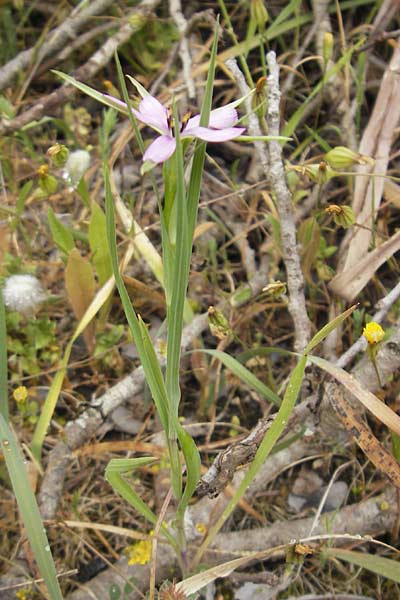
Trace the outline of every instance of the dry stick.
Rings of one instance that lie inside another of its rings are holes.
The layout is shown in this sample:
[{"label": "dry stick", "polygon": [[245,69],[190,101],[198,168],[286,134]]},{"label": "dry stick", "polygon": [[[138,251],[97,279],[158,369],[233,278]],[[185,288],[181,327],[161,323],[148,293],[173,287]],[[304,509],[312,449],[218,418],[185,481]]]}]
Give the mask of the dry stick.
[{"label": "dry stick", "polygon": [[[280,221],[282,252],[287,274],[287,279],[289,295],[289,310],[294,322],[295,330],[295,349],[301,351],[309,341],[311,333],[311,325],[306,310],[304,291],[304,283],[296,238],[296,227],[291,195],[287,185],[280,144],[276,140],[268,143],[269,157],[263,143],[258,140],[254,145],[268,181],[275,193]],[[266,57],[271,71],[267,81],[268,87],[268,110],[267,114],[268,126],[269,135],[280,135],[280,118],[279,107],[280,98],[279,83],[279,68],[276,62],[275,53],[269,52]],[[234,76],[237,82],[242,95],[248,95],[249,89],[243,76],[234,59],[228,59],[226,64]],[[256,115],[252,111],[250,100],[247,99],[246,108],[249,115],[249,135],[261,135],[260,129]]]},{"label": "dry stick", "polygon": [[330,0],[324,0],[324,12],[320,12],[317,14],[315,14],[315,18],[314,22],[308,31],[305,37],[303,42],[300,47],[295,56],[291,62],[292,69],[290,70],[288,75],[282,87],[282,95],[285,97],[291,89],[294,80],[297,73],[297,66],[303,57],[305,52],[312,40],[315,35],[320,29],[322,21],[325,17],[325,14]]},{"label": "dry stick", "polygon": [[[248,121],[248,130],[250,135],[259,136],[263,134],[260,127],[258,119],[251,105],[251,100],[249,95],[250,89],[248,86],[244,76],[237,64],[236,60],[232,58],[225,61],[226,65],[233,75],[236,81],[242,96],[246,96],[245,104]],[[254,144],[259,160],[268,178],[269,160],[268,155],[264,143],[260,141],[255,141]]]},{"label": "dry stick", "polygon": [[112,4],[112,0],[95,0],[88,3],[88,7],[80,11],[80,4],[71,12],[70,16],[66,18],[59,27],[49,32],[41,47],[39,49],[35,46],[20,53],[0,69],[0,90],[6,87],[19,72],[29,66],[35,60],[38,64],[45,58],[54,54],[74,40],[78,32],[87,21],[92,17],[107,9],[110,4]]},{"label": "dry stick", "polygon": [[180,38],[179,52],[182,63],[183,71],[183,78],[185,82],[190,100],[194,99],[196,95],[195,85],[191,74],[192,64],[187,36],[188,28],[188,24],[182,12],[181,0],[169,0],[169,7],[170,13],[180,33],[181,39]]},{"label": "dry stick", "polygon": [[[89,60],[75,71],[74,76],[78,80],[86,81],[92,77],[111,60],[115,52],[122,44],[126,43],[129,39],[142,25],[142,20],[137,18],[137,21],[133,20],[124,24],[114,35],[109,38],[97,52],[95,52]],[[35,105],[17,117],[9,121],[3,120],[0,125],[0,135],[4,135],[13,131],[17,130],[31,122],[42,117],[49,110],[63,103],[73,95],[77,90],[71,85],[64,85],[50,94],[37,101]],[[131,15],[147,17],[160,2],[162,0],[144,0],[132,11]]]},{"label": "dry stick", "polygon": [[[311,324],[307,314],[304,290],[304,279],[301,269],[299,251],[296,238],[296,230],[294,213],[291,194],[287,185],[282,155],[282,149],[280,143],[272,139],[268,144],[270,167],[267,175],[276,198],[277,210],[279,215],[281,236],[282,253],[287,273],[287,281],[289,296],[289,311],[293,319],[295,331],[295,347],[296,351],[302,351],[309,341],[311,334]],[[268,95],[267,121],[269,135],[277,137],[280,133],[280,111],[279,66],[276,60],[275,52],[267,52],[266,57],[269,69],[269,75],[267,79]]]}]

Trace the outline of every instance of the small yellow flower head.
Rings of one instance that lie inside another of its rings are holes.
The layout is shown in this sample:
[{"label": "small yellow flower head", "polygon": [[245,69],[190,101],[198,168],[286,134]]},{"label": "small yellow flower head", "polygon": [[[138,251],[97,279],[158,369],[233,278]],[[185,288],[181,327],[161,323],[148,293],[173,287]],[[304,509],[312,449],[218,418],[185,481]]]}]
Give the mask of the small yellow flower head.
[{"label": "small yellow flower head", "polygon": [[19,600],[29,600],[31,597],[31,588],[26,587],[19,590],[15,593],[15,597]]},{"label": "small yellow flower head", "polygon": [[127,556],[129,565],[139,564],[144,565],[148,563],[151,557],[152,544],[152,540],[142,540],[132,545],[127,547],[124,552]]},{"label": "small yellow flower head", "polygon": [[36,171],[37,176],[40,177],[44,177],[48,175],[49,168],[47,164],[42,164],[44,165],[39,166],[37,170]]},{"label": "small yellow flower head", "polygon": [[372,321],[367,323],[363,330],[363,335],[367,341],[370,345],[374,345],[380,342],[384,338],[385,333],[381,325],[376,322]]},{"label": "small yellow flower head", "polygon": [[13,395],[14,400],[18,403],[22,403],[25,402],[28,396],[28,391],[26,387],[24,386],[20,386],[14,390]]},{"label": "small yellow flower head", "polygon": [[198,532],[203,535],[206,533],[207,529],[206,524],[202,522],[198,522],[200,523],[196,523],[195,527]]}]

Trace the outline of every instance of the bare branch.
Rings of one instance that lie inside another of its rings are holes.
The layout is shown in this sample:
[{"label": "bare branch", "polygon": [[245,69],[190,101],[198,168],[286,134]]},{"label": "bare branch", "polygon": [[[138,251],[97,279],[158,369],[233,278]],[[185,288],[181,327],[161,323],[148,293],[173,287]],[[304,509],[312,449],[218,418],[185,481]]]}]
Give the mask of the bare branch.
[{"label": "bare branch", "polygon": [[[289,311],[293,319],[295,330],[295,349],[301,351],[309,341],[311,333],[311,325],[307,314],[304,291],[304,279],[301,269],[299,251],[296,238],[296,229],[291,194],[287,186],[280,142],[272,140],[268,142],[270,165],[268,177],[275,194],[280,223],[282,251],[287,273],[287,280],[289,296]],[[277,136],[280,132],[280,110],[279,67],[276,61],[275,52],[268,52],[267,59],[270,73],[267,80],[268,90],[268,107],[267,111],[268,131],[271,136]]]},{"label": "bare branch", "polygon": [[87,4],[86,8],[80,10],[81,3],[72,11],[69,17],[64,20],[60,26],[49,32],[39,50],[36,46],[22,52],[1,68],[0,72],[0,90],[6,87],[19,72],[29,66],[34,60],[38,64],[46,58],[54,54],[74,40],[78,32],[89,19],[103,11],[112,3],[112,0],[95,0]]}]

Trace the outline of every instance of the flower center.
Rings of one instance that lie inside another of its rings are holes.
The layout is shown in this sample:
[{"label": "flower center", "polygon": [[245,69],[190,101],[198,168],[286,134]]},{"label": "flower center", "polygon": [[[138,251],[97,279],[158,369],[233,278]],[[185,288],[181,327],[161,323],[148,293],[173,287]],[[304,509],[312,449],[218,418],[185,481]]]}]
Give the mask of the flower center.
[{"label": "flower center", "polygon": [[[185,129],[189,120],[191,117],[191,111],[187,111],[180,120],[180,133],[182,133]],[[172,110],[169,106],[167,109],[167,120],[168,126],[172,134],[174,133],[174,119],[172,114]]]}]

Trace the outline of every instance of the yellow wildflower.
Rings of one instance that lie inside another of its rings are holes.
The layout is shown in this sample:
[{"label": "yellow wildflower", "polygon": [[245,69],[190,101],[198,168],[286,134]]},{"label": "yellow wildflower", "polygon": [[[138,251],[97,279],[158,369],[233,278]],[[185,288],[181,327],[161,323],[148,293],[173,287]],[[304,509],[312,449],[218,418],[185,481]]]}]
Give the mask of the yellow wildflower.
[{"label": "yellow wildflower", "polygon": [[139,564],[144,565],[148,563],[151,557],[152,543],[151,539],[140,541],[132,545],[127,547],[124,552],[127,556],[129,565]]},{"label": "yellow wildflower", "polygon": [[206,533],[207,529],[206,524],[202,522],[198,522],[200,523],[196,523],[195,527],[198,532],[203,535]]},{"label": "yellow wildflower", "polygon": [[370,345],[374,345],[380,342],[384,338],[385,333],[381,325],[376,322],[372,321],[367,323],[363,331],[363,335],[366,339]]},{"label": "yellow wildflower", "polygon": [[20,600],[29,600],[30,597],[31,599],[31,589],[30,587],[26,587],[19,590],[15,593],[15,597]]},{"label": "yellow wildflower", "polygon": [[18,403],[22,403],[25,402],[28,396],[28,391],[26,387],[24,386],[19,386],[14,390],[13,395],[14,400]]}]

